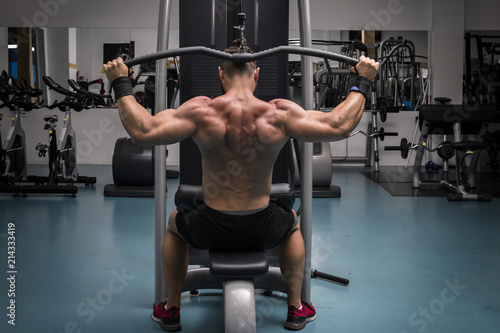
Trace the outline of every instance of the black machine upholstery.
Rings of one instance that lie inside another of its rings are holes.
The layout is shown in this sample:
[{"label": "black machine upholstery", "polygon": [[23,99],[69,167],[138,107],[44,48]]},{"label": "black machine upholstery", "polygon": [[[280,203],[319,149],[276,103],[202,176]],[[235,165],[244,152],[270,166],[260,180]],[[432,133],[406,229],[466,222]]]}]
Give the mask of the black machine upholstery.
[{"label": "black machine upholstery", "polygon": [[233,278],[236,276],[247,277],[263,275],[268,272],[269,265],[264,251],[227,252],[209,251],[210,273],[220,277],[229,277]]},{"label": "black machine upholstery", "polygon": [[[204,203],[201,185],[200,186],[194,185],[190,185],[180,184],[178,190],[175,195],[175,204],[178,210],[182,212],[186,210],[200,207]],[[287,183],[278,183],[272,185],[271,194],[271,200],[276,202],[280,206],[287,209],[292,209],[295,201],[295,196],[291,186]]]},{"label": "black machine upholstery", "polygon": [[478,105],[474,106],[460,105],[422,105],[419,118],[420,124],[420,128],[427,120],[429,128],[426,132],[429,134],[453,134],[453,124],[457,122],[461,124],[461,133],[464,135],[475,135],[479,133],[481,128],[482,123],[492,121],[496,116],[496,105]]}]

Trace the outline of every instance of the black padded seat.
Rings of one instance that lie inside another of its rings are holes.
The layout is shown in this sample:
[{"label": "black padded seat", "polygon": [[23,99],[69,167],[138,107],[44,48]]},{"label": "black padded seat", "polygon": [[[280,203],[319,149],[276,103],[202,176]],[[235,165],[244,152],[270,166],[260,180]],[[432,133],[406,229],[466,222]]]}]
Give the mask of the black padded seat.
[{"label": "black padded seat", "polygon": [[438,97],[434,98],[435,101],[441,103],[439,104],[444,104],[448,103],[452,101],[452,99],[444,97]]},{"label": "black padded seat", "polygon": [[451,147],[456,150],[458,150],[462,152],[473,151],[477,150],[484,149],[488,146],[487,145],[481,142],[475,141],[459,141],[461,142],[456,142],[451,144]]},{"label": "black padded seat", "polygon": [[210,273],[216,276],[228,278],[262,276],[268,272],[269,266],[264,250],[255,250],[257,251],[233,252],[229,252],[209,251]]},{"label": "black padded seat", "polygon": [[496,116],[496,105],[481,105],[473,107],[462,105],[454,105],[447,104],[443,105],[422,105],[419,115],[419,125],[421,129],[424,121],[425,120],[429,122],[429,128],[427,131],[428,134],[453,134],[453,123],[457,122],[461,124],[461,133],[465,135],[475,135],[480,132],[480,129],[483,123],[492,121]]}]

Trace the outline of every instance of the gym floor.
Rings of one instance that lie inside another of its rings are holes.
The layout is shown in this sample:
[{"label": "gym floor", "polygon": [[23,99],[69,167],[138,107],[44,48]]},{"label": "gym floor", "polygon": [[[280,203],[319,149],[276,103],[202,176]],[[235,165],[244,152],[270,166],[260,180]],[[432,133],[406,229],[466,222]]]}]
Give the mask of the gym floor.
[{"label": "gym floor", "polygon": [[[335,199],[313,199],[313,224],[312,267],[320,271],[348,278],[351,284],[347,287],[312,279],[312,302],[317,310],[317,319],[306,326],[303,332],[497,332],[500,322],[500,208],[496,197],[490,202],[448,202],[444,197],[392,197],[382,187],[360,174],[365,167],[334,167],[333,183],[342,187],[342,197]],[[1,332],[162,332],[160,326],[151,319],[154,296],[153,246],[154,226],[154,198],[110,198],[102,196],[104,185],[112,182],[111,166],[80,166],[80,174],[97,177],[98,183],[92,187],[79,186],[77,197],[31,195],[26,198],[0,194],[0,233],[2,278],[0,284]],[[222,332],[222,301],[219,291],[202,290],[199,296],[184,295],[181,315],[184,332]],[[257,296],[257,319],[259,332],[284,332],[283,325],[286,318],[286,295],[275,293],[272,297]],[[15,280],[8,280],[8,226],[10,222],[15,228]],[[177,179],[168,179],[167,210],[173,210],[173,198],[177,185]],[[7,307],[15,300],[15,327],[8,323],[11,311]],[[44,174],[43,166],[34,166],[29,173]]]}]

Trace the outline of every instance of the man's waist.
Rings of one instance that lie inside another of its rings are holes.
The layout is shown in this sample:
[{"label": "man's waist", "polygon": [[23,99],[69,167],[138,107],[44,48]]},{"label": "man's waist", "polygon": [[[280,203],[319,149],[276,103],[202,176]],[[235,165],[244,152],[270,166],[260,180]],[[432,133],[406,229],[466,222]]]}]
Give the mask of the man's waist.
[{"label": "man's waist", "polygon": [[211,208],[218,212],[229,215],[234,215],[238,216],[245,215],[249,215],[257,213],[266,209],[269,205],[269,203],[266,204],[266,205],[260,208],[255,209],[237,210],[223,210]]},{"label": "man's waist", "polygon": [[[214,210],[231,214],[231,212],[246,212],[242,214],[247,214],[252,211],[257,212],[262,210],[266,208],[269,204],[270,196],[262,196],[258,198],[236,198],[233,196],[227,196],[215,198],[211,198],[205,195],[205,202],[208,206]],[[235,213],[236,216],[241,214]]]}]

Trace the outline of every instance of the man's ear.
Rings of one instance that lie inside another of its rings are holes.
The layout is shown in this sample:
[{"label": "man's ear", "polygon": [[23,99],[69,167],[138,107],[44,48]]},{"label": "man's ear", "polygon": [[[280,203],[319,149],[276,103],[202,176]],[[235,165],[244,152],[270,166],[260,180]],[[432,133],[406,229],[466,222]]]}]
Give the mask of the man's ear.
[{"label": "man's ear", "polygon": [[219,73],[219,77],[221,81],[222,82],[224,78],[224,73],[221,67],[219,65],[218,67]]},{"label": "man's ear", "polygon": [[254,71],[254,78],[255,82],[257,82],[259,78],[259,75],[260,69],[258,66]]}]

